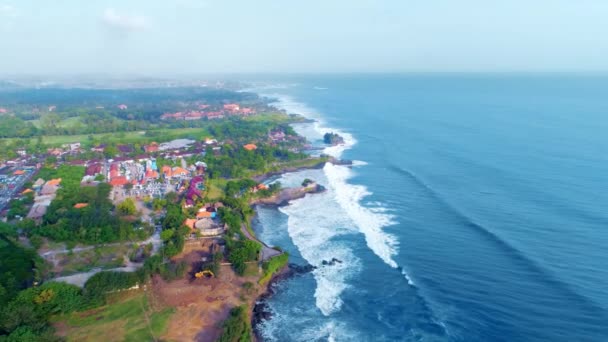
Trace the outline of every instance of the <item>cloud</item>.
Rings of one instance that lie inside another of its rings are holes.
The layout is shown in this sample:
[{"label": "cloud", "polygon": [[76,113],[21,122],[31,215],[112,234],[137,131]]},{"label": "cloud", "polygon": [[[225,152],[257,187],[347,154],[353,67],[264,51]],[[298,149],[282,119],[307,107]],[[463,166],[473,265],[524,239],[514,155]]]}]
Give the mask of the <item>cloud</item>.
[{"label": "cloud", "polygon": [[118,29],[126,31],[138,31],[146,29],[149,27],[149,22],[147,18],[143,16],[137,15],[120,13],[112,8],[107,8],[102,15],[102,19],[103,23],[110,27],[114,29]]},{"label": "cloud", "polygon": [[6,17],[13,18],[18,16],[18,12],[16,8],[11,5],[7,4],[0,4],[0,17]]}]

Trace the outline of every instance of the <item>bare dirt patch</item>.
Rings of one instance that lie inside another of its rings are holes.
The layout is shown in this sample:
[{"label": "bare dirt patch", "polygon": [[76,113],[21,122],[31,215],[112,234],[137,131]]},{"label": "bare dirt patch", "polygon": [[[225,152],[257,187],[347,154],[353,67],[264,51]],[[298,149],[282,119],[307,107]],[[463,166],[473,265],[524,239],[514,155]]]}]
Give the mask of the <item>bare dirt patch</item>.
[{"label": "bare dirt patch", "polygon": [[215,341],[221,333],[222,322],[228,317],[230,309],[239,305],[252,302],[255,298],[255,292],[243,290],[243,285],[246,281],[256,284],[258,276],[238,277],[233,271],[229,265],[224,265],[216,278],[193,279],[192,274],[202,257],[210,255],[210,244],[192,243],[186,246],[183,253],[175,260],[184,260],[192,265],[191,271],[185,278],[168,283],[158,276],[154,277],[152,281],[152,293],[156,300],[166,305],[176,307],[176,311],[170,319],[167,332],[162,339],[174,341]]}]

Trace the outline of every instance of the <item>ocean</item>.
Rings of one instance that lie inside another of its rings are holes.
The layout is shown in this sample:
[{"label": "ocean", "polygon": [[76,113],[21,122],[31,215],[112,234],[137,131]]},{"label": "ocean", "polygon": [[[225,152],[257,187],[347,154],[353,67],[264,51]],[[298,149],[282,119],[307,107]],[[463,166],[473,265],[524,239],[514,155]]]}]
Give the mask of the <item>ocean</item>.
[{"label": "ocean", "polygon": [[[317,120],[313,123],[295,124],[294,128],[316,146],[323,146],[322,134],[335,131],[345,137],[345,146],[327,147],[322,152],[354,162],[352,167],[327,164],[323,169],[285,174],[278,179],[285,186],[296,186],[308,177],[327,187],[326,193],[310,195],[279,209],[259,207],[253,229],[267,244],[280,246],[290,253],[292,263],[318,266],[317,270],[275,284],[275,295],[266,301],[273,317],[259,326],[267,341],[608,341],[608,77],[567,74],[408,74],[382,75],[293,76],[257,82],[257,92],[274,100],[277,107]],[[339,260],[327,266],[322,261]]]}]

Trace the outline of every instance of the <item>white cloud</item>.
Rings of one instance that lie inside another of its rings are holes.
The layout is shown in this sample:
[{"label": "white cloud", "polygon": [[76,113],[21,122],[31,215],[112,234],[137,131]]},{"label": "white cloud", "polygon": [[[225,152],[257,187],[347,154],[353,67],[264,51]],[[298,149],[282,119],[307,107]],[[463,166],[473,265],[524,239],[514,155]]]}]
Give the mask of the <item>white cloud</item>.
[{"label": "white cloud", "polygon": [[0,16],[2,17],[6,17],[13,18],[18,16],[18,12],[16,8],[14,6],[7,4],[0,4]]},{"label": "white cloud", "polygon": [[120,13],[112,8],[107,8],[102,15],[102,21],[107,25],[112,28],[119,29],[127,31],[135,31],[147,29],[149,26],[149,22],[147,18],[143,16],[137,15]]}]

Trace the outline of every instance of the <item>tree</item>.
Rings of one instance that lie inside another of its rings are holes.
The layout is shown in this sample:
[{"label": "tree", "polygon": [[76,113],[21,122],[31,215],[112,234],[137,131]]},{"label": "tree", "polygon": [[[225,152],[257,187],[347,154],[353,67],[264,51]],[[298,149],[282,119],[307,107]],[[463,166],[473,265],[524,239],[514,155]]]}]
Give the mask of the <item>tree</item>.
[{"label": "tree", "polygon": [[120,213],[124,215],[135,215],[137,211],[136,208],[134,201],[130,198],[126,198],[123,202],[119,204],[117,208],[119,212]]},{"label": "tree", "polygon": [[161,232],[160,236],[163,241],[167,241],[171,239],[173,236],[175,232],[173,229],[169,229]]}]

